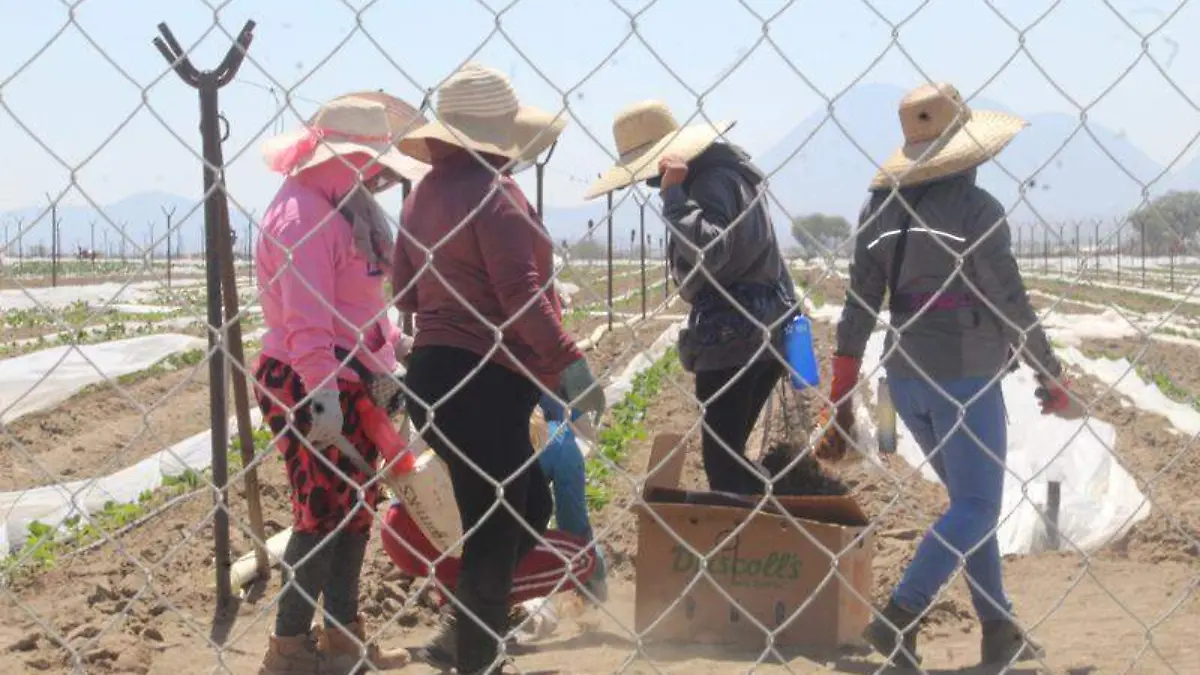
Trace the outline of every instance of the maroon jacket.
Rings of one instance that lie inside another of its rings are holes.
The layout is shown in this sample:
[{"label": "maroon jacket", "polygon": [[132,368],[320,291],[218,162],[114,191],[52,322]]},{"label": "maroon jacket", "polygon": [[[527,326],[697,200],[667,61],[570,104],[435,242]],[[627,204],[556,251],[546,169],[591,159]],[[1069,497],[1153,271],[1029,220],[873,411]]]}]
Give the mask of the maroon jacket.
[{"label": "maroon jacket", "polygon": [[[503,346],[540,382],[551,389],[557,387],[564,368],[583,355],[562,326],[559,300],[551,283],[553,265],[551,240],[535,211],[511,176],[498,178],[466,151],[435,164],[405,201],[393,262],[393,292],[397,294],[396,307],[402,312],[416,314],[415,348],[446,345],[485,355],[496,345],[494,327],[503,324]],[[491,356],[495,362],[524,375],[502,348]],[[426,270],[427,250],[432,251],[431,265]]]}]

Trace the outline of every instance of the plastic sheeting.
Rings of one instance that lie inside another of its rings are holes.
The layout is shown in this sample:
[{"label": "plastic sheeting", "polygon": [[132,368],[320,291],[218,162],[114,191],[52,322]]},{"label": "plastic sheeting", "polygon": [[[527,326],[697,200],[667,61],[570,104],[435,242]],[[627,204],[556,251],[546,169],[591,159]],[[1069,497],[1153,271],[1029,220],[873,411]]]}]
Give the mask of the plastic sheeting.
[{"label": "plastic sheeting", "polygon": [[[127,303],[137,303],[144,299],[152,298],[165,287],[157,281],[128,283],[108,282],[98,284],[18,289],[8,289],[0,291],[0,309],[4,310],[65,307],[82,300],[90,305],[102,305],[110,302]],[[176,282],[175,291],[185,287],[201,285],[203,280],[181,280]]]},{"label": "plastic sheeting", "polygon": [[146,369],[174,354],[208,346],[206,341],[192,336],[177,334],[160,334],[83,346],[60,346],[5,360],[0,361],[0,421],[7,423],[29,413],[49,408],[65,400],[87,386]]},{"label": "plastic sheeting", "polygon": [[[129,503],[135,501],[142,492],[159,487],[166,476],[177,476],[189,470],[202,471],[211,465],[211,431],[205,431],[158,452],[129,467],[107,476],[0,494],[0,552],[19,549],[24,542],[29,525],[36,520],[48,525],[60,526],[65,519],[75,516],[87,516],[103,509],[105,502]],[[255,408],[251,408],[252,423],[256,426],[261,423],[261,413]],[[236,418],[230,418],[230,436],[236,433]]]},{"label": "plastic sheeting", "polygon": [[[1116,431],[1111,425],[1095,418],[1072,420],[1042,415],[1033,391],[1036,387],[1034,373],[1025,367],[1001,380],[1009,417],[1007,469],[998,537],[1002,554],[1031,554],[1048,550],[1048,523],[1044,517],[1049,481],[1061,482],[1059,522],[1062,549],[1092,551],[1112,543],[1150,513],[1150,504],[1139,490],[1134,479],[1115,459]],[[899,420],[898,454],[930,481],[939,482],[910,433]],[[860,402],[856,437],[874,451],[874,416]],[[863,364],[864,375],[876,369],[883,350],[884,332],[876,332],[869,340]],[[869,383],[872,410],[877,396],[878,378],[884,373],[876,370]]]}]

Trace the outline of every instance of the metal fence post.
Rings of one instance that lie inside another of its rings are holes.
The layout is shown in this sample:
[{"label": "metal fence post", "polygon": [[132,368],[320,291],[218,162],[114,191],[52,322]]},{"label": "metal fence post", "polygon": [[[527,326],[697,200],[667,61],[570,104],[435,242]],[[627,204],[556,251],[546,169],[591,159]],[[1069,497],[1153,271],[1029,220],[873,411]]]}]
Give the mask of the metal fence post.
[{"label": "metal fence post", "polygon": [[167,229],[166,242],[166,277],[168,291],[172,286],[172,265],[171,232],[173,216],[175,210],[175,206],[169,211],[164,207],[160,207],[165,216]]},{"label": "metal fence post", "polygon": [[[412,336],[415,332],[415,324],[412,314],[406,313],[400,317],[402,331],[405,335]],[[402,202],[406,202],[411,190],[412,185],[410,181],[406,179],[401,179]],[[401,208],[401,216],[398,220],[398,223],[402,223],[403,205]],[[394,297],[398,290],[393,287],[392,292]],[[397,246],[401,238],[397,235]]]},{"label": "metal fence post", "polygon": [[607,205],[608,211],[606,219],[607,221],[607,320],[608,330],[612,329],[614,313],[613,300],[613,191],[607,192]]},{"label": "metal fence post", "polygon": [[645,231],[645,210],[646,204],[644,199],[639,202],[639,232],[640,266],[641,300],[641,314],[643,321],[646,317],[647,313],[647,296],[648,292],[646,278],[646,244],[647,246]]},{"label": "metal fence post", "polygon": [[58,275],[58,231],[57,204],[47,192],[47,198],[51,203],[51,275],[52,287],[57,287]]},{"label": "metal fence post", "polygon": [[1047,543],[1049,550],[1054,551],[1060,549],[1061,543],[1059,524],[1059,519],[1061,500],[1061,483],[1057,481],[1049,481],[1047,485],[1047,501],[1048,539]]},{"label": "metal fence post", "polygon": [[[234,273],[227,198],[224,185],[224,165],[221,145],[229,129],[221,130],[218,91],[234,79],[252,40],[255,23],[248,20],[216,70],[200,72],[195,68],[165,23],[157,25],[161,36],[154,39],[153,44],[187,85],[199,90],[200,118],[204,163],[206,269],[210,359],[209,363],[212,440],[212,476],[215,489],[214,538],[215,570],[218,607],[225,607],[232,599],[229,519],[227,487],[228,475],[228,421],[226,395],[225,345],[229,344],[231,355],[239,367],[239,375],[233,379],[242,458],[244,463],[247,499],[259,576],[264,578],[269,572],[257,474],[254,465],[255,451],[248,407],[248,396],[241,342],[240,322],[237,318],[237,293]],[[231,319],[227,327],[222,315],[222,298]]]}]

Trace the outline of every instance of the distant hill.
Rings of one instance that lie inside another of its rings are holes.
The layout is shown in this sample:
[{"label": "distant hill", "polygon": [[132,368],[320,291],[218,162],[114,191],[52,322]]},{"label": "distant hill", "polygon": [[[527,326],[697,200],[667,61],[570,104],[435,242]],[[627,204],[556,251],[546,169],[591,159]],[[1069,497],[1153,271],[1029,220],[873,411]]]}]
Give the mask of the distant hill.
[{"label": "distant hill", "polygon": [[[980,170],[980,182],[1014,211],[1011,221],[1016,225],[1036,223],[1039,217],[1051,223],[1123,216],[1141,204],[1142,184],[1152,182],[1151,195],[1171,190],[1200,188],[1200,158],[1164,177],[1162,167],[1120,134],[1093,123],[1082,129],[1076,116],[1054,113],[1024,113],[1030,124],[998,158]],[[785,210],[792,215],[820,212],[842,215],[854,222],[866,194],[866,187],[875,170],[869,158],[880,162],[902,141],[895,108],[906,91],[894,85],[865,84],[855,87],[833,105],[833,119],[822,108],[804,118],[774,146],[754,158],[761,168],[770,173],[777,228],[782,241],[792,244]],[[142,193],[102,208],[116,223],[124,223],[133,241],[145,242],[152,222],[158,234],[164,221],[161,207],[176,208],[177,219],[193,209],[197,210],[182,228],[185,250],[199,250],[204,212],[199,201],[162,193]],[[548,207],[545,220],[556,241],[576,242],[585,234],[589,219],[597,225],[596,241],[605,242],[605,200],[601,199],[577,207]],[[102,232],[108,229],[111,248],[119,237],[91,208],[60,208],[63,247],[72,252],[76,242],[89,246],[89,222],[97,220],[97,247],[103,247]],[[638,208],[632,198],[619,202],[614,219],[614,243],[620,248],[628,248],[630,232],[638,227]],[[656,243],[664,228],[652,206],[646,213],[646,227]],[[27,247],[40,240],[49,243],[48,217],[24,240]],[[11,223],[11,217],[35,218],[41,209],[33,208],[0,216],[0,223]],[[988,101],[971,101],[973,108],[1008,110],[1001,104]],[[232,208],[235,231],[245,232],[245,218]],[[738,134],[736,126],[730,135],[736,143]]]},{"label": "distant hill", "polygon": [[[174,210],[171,246],[174,251],[181,243],[185,252],[195,254],[200,251],[203,239],[204,206],[202,201],[160,192],[137,193],[112,204],[101,205],[101,212],[89,206],[61,206],[56,210],[60,225],[59,236],[60,247],[65,257],[73,256],[77,246],[91,249],[94,224],[95,247],[104,253],[107,239],[107,250],[119,257],[123,240],[127,255],[135,256],[137,247],[147,246],[152,232],[155,240],[161,240],[165,232],[166,217],[164,213]],[[26,253],[41,245],[49,250],[51,239],[50,213],[46,204],[0,214],[0,226],[9,225],[11,239],[16,239],[16,221],[23,221],[25,232],[22,243]],[[230,218],[236,233],[245,233],[246,218],[231,203]],[[159,241],[154,254],[160,258],[166,254],[166,241]],[[236,243],[240,250],[243,245],[243,234]]]},{"label": "distant hill", "polygon": [[[1052,223],[1076,219],[1109,218],[1127,213],[1141,202],[1142,182],[1153,181],[1163,168],[1124,137],[1094,123],[1080,130],[1078,118],[1058,113],[1023,114],[1030,124],[995,161],[981,168],[978,181],[1013,211],[1013,223],[1036,223],[1038,215]],[[773,195],[793,216],[816,211],[842,215],[854,221],[866,196],[866,187],[876,170],[869,158],[882,162],[902,141],[896,106],[906,91],[899,87],[874,84],[855,87],[833,106],[836,123],[822,111],[809,116],[772,149],[758,159],[764,171],[773,172],[771,180]],[[970,102],[977,109],[1012,110],[998,103],[980,100]],[[1021,182],[1027,183],[1023,201],[1020,197]],[[1160,181],[1156,192],[1165,191],[1167,185]]]}]

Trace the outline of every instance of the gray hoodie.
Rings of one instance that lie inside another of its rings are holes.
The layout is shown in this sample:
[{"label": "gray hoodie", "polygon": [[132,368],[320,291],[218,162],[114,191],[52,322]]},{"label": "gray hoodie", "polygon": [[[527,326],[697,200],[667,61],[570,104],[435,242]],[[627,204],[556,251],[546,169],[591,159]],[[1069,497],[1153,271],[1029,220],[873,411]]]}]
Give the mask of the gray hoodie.
[{"label": "gray hoodie", "polygon": [[[796,306],[794,286],[777,241],[769,214],[765,178],[742,149],[731,145],[717,142],[688,163],[688,176],[682,185],[669,187],[662,192],[663,214],[674,228],[668,243],[668,261],[681,298],[691,305],[688,323],[679,340],[680,359],[690,372],[739,368],[759,358],[775,358],[764,346],[763,326],[774,327],[771,337],[780,347],[782,319]],[[715,289],[714,282],[737,301],[746,312],[735,309],[724,295]]]},{"label": "gray hoodie", "polygon": [[[906,216],[910,225],[903,262],[896,276],[896,297],[890,301],[891,326],[899,331],[899,349],[891,352],[896,334],[887,332],[885,368],[890,376],[947,379],[982,376],[991,378],[1015,365],[1011,357],[1014,350],[1035,371],[1057,377],[1062,370],[1030,301],[1011,249],[1011,235],[1003,206],[989,193],[975,184],[975,170],[894,192],[889,189],[872,192],[861,212],[850,272],[850,286],[837,332],[837,353],[860,358],[885,300],[900,230]],[[914,218],[898,197],[902,197],[916,214]]]}]

